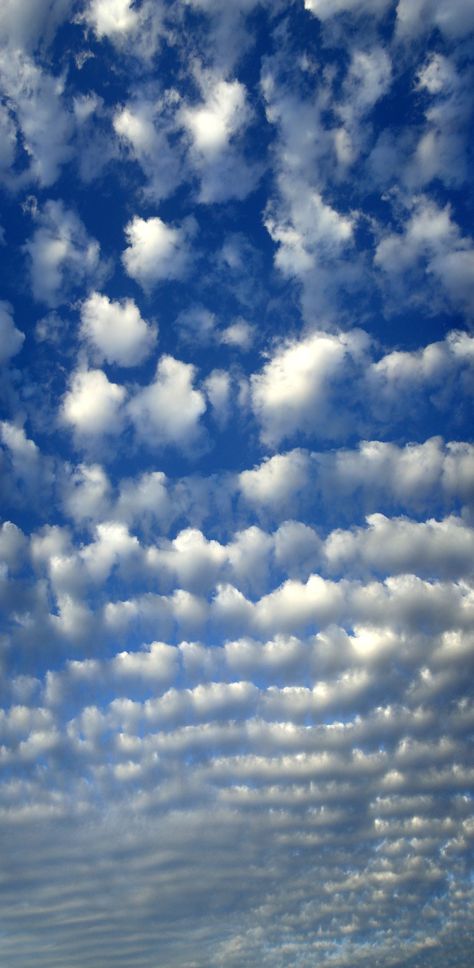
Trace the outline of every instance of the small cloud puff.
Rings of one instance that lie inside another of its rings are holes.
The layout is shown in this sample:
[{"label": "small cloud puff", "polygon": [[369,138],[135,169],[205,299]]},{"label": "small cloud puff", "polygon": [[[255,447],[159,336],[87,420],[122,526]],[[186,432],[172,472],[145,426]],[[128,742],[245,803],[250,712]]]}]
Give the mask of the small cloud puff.
[{"label": "small cloud puff", "polygon": [[137,27],[138,21],[137,11],[133,9],[131,0],[91,0],[87,12],[87,18],[99,39],[106,37],[116,39],[133,31]]},{"label": "small cloud puff", "polygon": [[225,345],[238,348],[244,351],[249,350],[253,343],[255,335],[255,331],[254,327],[242,318],[238,318],[232,323],[220,332],[220,342]]},{"label": "small cloud puff", "polygon": [[190,138],[190,162],[201,180],[199,199],[203,203],[222,202],[230,198],[245,198],[256,185],[260,172],[256,167],[247,164],[237,145],[238,140],[251,119],[251,112],[248,106],[245,87],[238,81],[227,81],[220,77],[203,73],[199,78],[204,100],[196,106],[183,108],[181,115],[182,123]]},{"label": "small cloud puff", "polygon": [[[64,105],[64,78],[55,76],[44,71],[20,49],[0,49],[0,82],[15,121],[4,114],[2,120],[3,135],[5,139],[2,150],[3,164],[13,165],[18,144],[22,144],[30,160],[29,167],[19,175],[10,170],[11,184],[34,180],[44,187],[52,185],[58,178],[62,167],[73,155],[71,143],[73,132],[72,118]],[[21,136],[18,140],[16,128]]]},{"label": "small cloud puff", "polygon": [[143,97],[137,98],[129,102],[118,110],[114,117],[113,123],[115,131],[130,157],[138,163],[147,179],[147,183],[143,191],[144,195],[158,201],[171,195],[180,182],[182,175],[179,152],[176,145],[172,145],[170,137],[176,130],[175,111],[179,96],[175,90],[166,92],[159,100],[150,101]]},{"label": "small cloud puff", "polygon": [[91,27],[99,40],[107,39],[118,48],[126,48],[128,53],[141,59],[149,59],[155,54],[163,33],[163,8],[160,0],[144,0],[138,5],[132,0],[89,0],[86,11],[77,18]]},{"label": "small cloud puff", "polygon": [[281,177],[280,182],[283,198],[282,203],[274,207],[276,212],[269,211],[265,225],[272,239],[278,246],[275,258],[276,265],[285,275],[300,276],[314,270],[321,260],[325,262],[333,260],[352,241],[354,225],[351,217],[341,214],[325,202],[319,192],[311,192],[306,185],[298,183],[297,179]]},{"label": "small cloud puff", "polygon": [[[252,378],[252,402],[254,411],[261,425],[263,442],[272,445],[297,431],[317,433],[323,436],[332,436],[348,430],[344,425],[348,415],[341,416],[341,378],[343,373],[346,380],[353,363],[360,365],[368,349],[368,336],[360,331],[354,330],[349,333],[332,334],[317,332],[301,342],[290,343],[275,354],[260,373],[254,374]],[[337,408],[330,403],[334,393],[330,389],[336,380],[338,384],[338,395]]]},{"label": "small cloud puff", "polygon": [[134,424],[137,435],[152,448],[158,445],[190,446],[197,443],[202,433],[199,422],[206,409],[205,397],[201,391],[194,388],[195,367],[178,360],[166,354],[159,360],[154,381],[148,386],[138,391],[129,404],[128,411]]},{"label": "small cloud puff", "polygon": [[144,290],[149,290],[159,283],[183,278],[189,267],[191,256],[189,243],[190,237],[194,233],[195,225],[193,220],[185,223],[179,228],[167,225],[158,216],[145,219],[136,216],[126,225],[125,234],[129,244],[122,255],[126,272],[140,284]]},{"label": "small cloud puff", "polygon": [[116,363],[124,367],[130,367],[142,363],[150,354],[156,344],[157,336],[157,328],[147,324],[133,300],[112,301],[108,297],[94,291],[83,303],[81,309],[81,334],[91,347],[99,362],[104,360],[110,363]]},{"label": "small cloud puff", "polygon": [[204,158],[208,159],[214,157],[227,147],[231,137],[242,128],[248,117],[248,109],[246,105],[245,88],[239,81],[227,82],[223,80],[213,81],[209,78],[204,85],[206,98],[201,105],[183,110],[183,121],[191,135],[195,150]]},{"label": "small cloud puff", "polygon": [[19,352],[23,344],[25,337],[23,333],[15,327],[12,314],[12,307],[6,302],[0,301],[0,365],[6,363]]},{"label": "small cloud puff", "polygon": [[383,271],[398,294],[404,291],[408,283],[416,279],[417,274],[423,273],[424,281],[434,280],[435,286],[426,286],[426,298],[431,304],[435,297],[439,298],[438,291],[440,282],[450,302],[470,315],[474,312],[474,239],[462,236],[458,226],[453,220],[450,206],[440,207],[424,195],[413,199],[410,213],[400,233],[388,233],[382,237],[377,246],[374,258],[375,265]]},{"label": "small cloud puff", "polygon": [[88,235],[83,223],[76,213],[66,208],[62,202],[49,200],[38,218],[38,227],[29,241],[25,244],[24,249],[29,258],[31,286],[34,298],[53,308],[63,304],[84,285],[102,281],[106,274],[108,268],[101,258],[99,243]]},{"label": "small cloud puff", "polygon": [[323,22],[340,13],[370,14],[375,15],[381,14],[387,9],[390,4],[391,0],[304,0],[305,9],[306,9]]},{"label": "small cloud puff", "polygon": [[72,375],[70,388],[63,398],[61,415],[64,423],[70,424],[79,436],[97,436],[109,433],[116,433],[121,427],[121,408],[126,395],[125,388],[109,381],[104,372],[98,369],[78,370]]}]

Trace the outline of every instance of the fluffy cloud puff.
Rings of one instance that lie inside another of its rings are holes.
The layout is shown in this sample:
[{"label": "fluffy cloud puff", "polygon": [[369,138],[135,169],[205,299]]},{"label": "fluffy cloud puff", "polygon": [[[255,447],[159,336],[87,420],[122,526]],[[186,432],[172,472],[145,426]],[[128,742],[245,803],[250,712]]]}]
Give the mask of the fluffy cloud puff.
[{"label": "fluffy cloud puff", "polygon": [[23,333],[15,327],[12,315],[12,308],[8,303],[0,302],[0,364],[5,363],[19,352],[23,344],[25,337]]},{"label": "fluffy cloud puff", "polygon": [[[269,215],[266,221],[266,226],[272,238],[279,246],[275,258],[276,265],[287,275],[302,275],[314,268],[318,258],[329,260],[339,253],[351,240],[353,232],[353,222],[351,218],[340,214],[324,201],[320,193],[308,191],[307,186],[295,184],[286,179],[279,182],[284,190],[284,205],[281,215]],[[289,210],[285,219],[285,208]]]},{"label": "fluffy cloud puff", "polygon": [[5,0],[0,10],[0,32],[3,41],[7,43],[12,49],[22,48],[26,50],[35,48],[40,41],[50,42],[58,25],[64,20],[70,11],[72,5],[71,0],[30,0]]},{"label": "fluffy cloud puff", "polygon": [[87,18],[92,25],[98,37],[114,37],[132,32],[138,24],[138,14],[132,7],[130,0],[91,0],[87,12]]},{"label": "fluffy cloud puff", "polygon": [[305,0],[305,8],[321,20],[324,21],[342,12],[352,12],[358,14],[382,14],[388,7],[390,0],[333,0]]},{"label": "fluffy cloud puff", "polygon": [[81,335],[88,342],[99,362],[105,361],[127,367],[134,366],[144,361],[150,354],[156,342],[157,336],[156,327],[148,325],[142,317],[138,308],[132,299],[125,299],[121,301],[113,301],[97,292],[93,292],[83,303],[81,309]]},{"label": "fluffy cloud puff", "polygon": [[199,199],[203,202],[221,202],[231,198],[244,198],[255,185],[260,170],[256,167],[248,165],[237,145],[236,140],[250,120],[251,113],[247,103],[245,87],[239,81],[228,81],[210,74],[201,74],[198,79],[204,95],[204,101],[196,106],[183,108],[180,117],[191,141],[190,161],[201,181]]},{"label": "fluffy cloud puff", "polygon": [[123,255],[123,263],[128,274],[133,278],[146,290],[153,288],[156,284],[169,280],[181,279],[185,275],[190,263],[190,255],[189,238],[194,228],[190,223],[179,228],[166,225],[158,216],[145,219],[135,216],[125,229],[126,238],[129,244]]},{"label": "fluffy cloud puff", "polygon": [[338,413],[332,408],[329,401],[333,386],[343,372],[350,369],[351,360],[357,362],[364,358],[367,348],[367,338],[365,334],[353,331],[349,334],[334,335],[318,333],[299,343],[295,343],[279,351],[263,369],[261,373],[252,377],[252,404],[262,428],[262,439],[269,444],[274,444],[296,431],[311,432],[331,437],[344,432],[344,419],[340,413],[341,403],[340,386],[338,386]]},{"label": "fluffy cloud puff", "polygon": [[198,441],[201,434],[199,421],[206,409],[205,398],[201,391],[194,388],[195,367],[167,355],[159,360],[154,381],[142,390],[138,391],[127,407],[135,427],[137,434],[150,448],[170,444],[181,446],[190,446]]},{"label": "fluffy cloud puff", "polygon": [[[441,207],[422,196],[414,200],[412,210],[400,233],[390,233],[383,237],[377,245],[374,258],[375,264],[385,272],[398,293],[403,291],[417,273],[424,272],[433,278],[437,284],[441,283],[449,299],[455,306],[463,308],[471,315],[474,311],[474,288],[472,283],[474,259],[474,244],[471,238],[463,237],[452,217],[450,206]],[[436,290],[434,285],[428,289],[427,298],[435,298]]]},{"label": "fluffy cloud puff", "polygon": [[108,380],[104,372],[98,369],[76,371],[72,376],[70,388],[64,396],[61,413],[62,419],[66,424],[70,424],[78,435],[86,438],[117,432],[121,425],[121,409],[127,393],[124,388]]},{"label": "fluffy cloud puff", "polygon": [[141,99],[128,103],[115,114],[114,121],[114,129],[121,140],[127,147],[128,153],[141,167],[147,179],[147,184],[144,190],[146,195],[156,200],[160,200],[172,194],[182,178],[181,166],[176,150],[171,147],[170,135],[175,132],[177,124],[174,118],[178,97],[175,92],[168,92],[157,103]]},{"label": "fluffy cloud puff", "polygon": [[462,0],[399,0],[397,8],[397,28],[401,36],[416,36],[436,27],[447,37],[451,39],[460,38],[474,30],[474,12],[471,6]]},{"label": "fluffy cloud puff", "polygon": [[[58,178],[61,168],[72,156],[71,142],[73,131],[72,117],[63,105],[64,79],[47,73],[20,50],[0,49],[0,80],[14,114],[23,145],[30,160],[29,168],[25,168],[21,174],[10,172],[10,185],[21,185],[31,180],[37,181],[43,188],[52,185]],[[12,162],[16,151],[11,130],[6,134]]]},{"label": "fluffy cloud puff", "polygon": [[66,208],[62,202],[49,200],[38,217],[38,227],[31,238],[24,247],[30,261],[30,271],[32,292],[35,299],[51,307],[56,307],[64,303],[84,285],[99,282],[105,276],[107,268],[101,257],[99,243],[89,237],[84,225],[76,213]]}]

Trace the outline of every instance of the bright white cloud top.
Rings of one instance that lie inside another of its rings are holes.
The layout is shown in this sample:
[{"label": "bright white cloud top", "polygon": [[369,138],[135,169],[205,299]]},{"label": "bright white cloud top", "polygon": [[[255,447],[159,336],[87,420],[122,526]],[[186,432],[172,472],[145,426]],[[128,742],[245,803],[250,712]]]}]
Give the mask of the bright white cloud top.
[{"label": "bright white cloud top", "polygon": [[474,7],[463,0],[190,0],[172,5],[161,0],[6,0],[0,11],[0,169],[2,276],[0,299],[0,604],[0,838],[3,863],[0,965],[17,968],[471,968],[473,947],[474,731],[474,445],[472,434],[474,379],[474,241],[472,225]]}]

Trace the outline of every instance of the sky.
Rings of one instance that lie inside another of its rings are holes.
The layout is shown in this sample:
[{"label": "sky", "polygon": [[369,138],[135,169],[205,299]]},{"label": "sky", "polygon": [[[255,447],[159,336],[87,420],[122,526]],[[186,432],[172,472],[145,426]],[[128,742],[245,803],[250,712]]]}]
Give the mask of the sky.
[{"label": "sky", "polygon": [[474,4],[469,0],[5,0],[0,6],[0,606],[0,856],[0,964],[6,968],[342,968],[470,968],[474,943],[474,700],[474,444],[473,440],[474,340],[473,134]]}]

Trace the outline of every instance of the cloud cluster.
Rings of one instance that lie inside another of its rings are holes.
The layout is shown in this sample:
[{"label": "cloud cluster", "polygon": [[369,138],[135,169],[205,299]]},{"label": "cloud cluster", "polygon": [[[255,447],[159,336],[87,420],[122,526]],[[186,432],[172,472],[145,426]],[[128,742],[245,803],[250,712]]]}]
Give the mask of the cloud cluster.
[{"label": "cloud cluster", "polygon": [[[414,351],[394,350],[375,360],[368,333],[355,329],[337,334],[317,332],[300,341],[290,342],[277,351],[261,371],[252,376],[252,405],[260,426],[263,441],[272,446],[299,433],[308,437],[334,439],[347,437],[355,431],[364,432],[366,426],[409,419],[413,399],[418,399],[421,406],[442,409],[450,407],[455,395],[467,401],[472,397],[473,340],[468,333],[453,331],[443,340]],[[388,252],[390,243],[388,239],[386,248],[381,249],[379,260]]]}]

